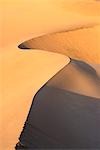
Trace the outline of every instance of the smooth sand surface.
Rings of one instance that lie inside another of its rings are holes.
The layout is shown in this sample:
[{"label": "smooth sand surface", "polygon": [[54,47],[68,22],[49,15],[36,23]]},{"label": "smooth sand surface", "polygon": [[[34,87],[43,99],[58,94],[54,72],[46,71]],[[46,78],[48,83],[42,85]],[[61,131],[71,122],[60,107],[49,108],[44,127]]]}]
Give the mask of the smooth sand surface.
[{"label": "smooth sand surface", "polygon": [[[50,149],[54,148],[59,149],[59,148],[72,149],[100,149],[100,129],[99,131],[100,125],[100,100],[96,98],[79,94],[68,90],[61,89],[61,87],[57,86],[54,87],[52,86],[45,85],[34,97],[26,123],[20,137],[20,141],[30,149],[39,148],[45,149],[46,148]],[[54,77],[59,79],[58,75]],[[49,82],[53,81],[51,79]]]},{"label": "smooth sand surface", "polygon": [[14,48],[8,48],[12,51],[8,53],[5,51],[4,55],[2,55],[3,60],[2,63],[2,74],[0,75],[1,85],[2,85],[1,90],[1,97],[0,108],[1,106],[0,112],[1,116],[0,118],[2,122],[0,130],[1,141],[2,143],[1,148],[6,150],[7,149],[13,149],[17,141],[23,126],[31,104],[33,96],[42,85],[49,79],[60,69],[64,67],[69,61],[65,56],[61,56],[57,54],[48,53],[40,52],[36,52],[28,51],[24,52],[20,51],[17,48],[17,52]]},{"label": "smooth sand surface", "polygon": [[[58,87],[56,88],[62,89],[67,91],[71,91],[75,93],[89,96],[97,98],[100,98],[100,74],[99,76],[100,71],[99,69],[98,71],[95,65],[95,67],[91,64],[86,63],[82,61],[72,60],[71,60],[70,64],[67,66],[66,66],[56,75],[47,83],[47,86],[54,87]],[[98,68],[100,69],[100,65],[98,65]],[[74,73],[74,78],[73,75],[73,71]]]},{"label": "smooth sand surface", "polygon": [[[12,44],[10,43],[15,43],[16,45],[16,41],[20,44],[21,42],[30,38],[32,38],[38,35],[54,32],[70,28],[77,28],[77,27],[89,24],[95,24],[100,23],[100,8],[100,3],[93,0],[90,0],[90,4],[88,4],[88,7],[89,7],[93,6],[94,8],[91,13],[89,8],[87,8],[88,14],[85,11],[87,6],[87,2],[83,0],[57,0],[38,0],[30,1],[30,4],[28,1],[22,0],[18,0],[12,1],[14,0],[7,1],[9,0],[4,0],[0,2],[1,10],[2,17],[1,15],[1,21],[3,21],[2,26],[2,32],[3,36],[2,41],[2,46],[6,46]],[[79,7],[83,13],[81,13],[79,9],[76,7]],[[96,11],[98,15],[94,15]],[[84,7],[81,5],[85,5]],[[66,8],[63,7],[66,6]]]},{"label": "smooth sand surface", "polygon": [[[33,96],[42,85],[62,68],[70,62],[69,58],[65,56],[57,54],[45,52],[27,51],[22,50],[18,49],[18,45],[25,41],[33,38],[38,36],[50,33],[68,30],[72,30],[72,29],[76,30],[83,27],[87,27],[96,26],[100,22],[99,18],[100,11],[99,6],[100,8],[100,3],[95,1],[90,1],[86,10],[83,7],[83,5],[87,6],[87,1],[80,0],[70,1],[58,0],[60,1],[54,0],[37,0],[31,1],[19,0],[14,1],[12,0],[4,0],[0,2],[0,10],[1,14],[0,21],[0,28],[1,32],[0,41],[0,63],[1,61],[0,72],[1,72],[0,77],[1,84],[0,91],[1,89],[0,96],[0,120],[1,118],[0,125],[0,139],[1,144],[0,148],[4,150],[10,150],[14,149],[14,147],[17,141],[21,131],[32,101]],[[99,39],[96,41],[92,35],[91,38],[91,47],[99,43],[97,43]],[[94,34],[96,38],[100,37],[98,33],[99,29],[93,31],[93,36]],[[80,39],[77,38],[78,42],[73,43],[70,45],[80,46]],[[88,35],[88,31],[86,34],[82,29],[82,35]],[[83,53],[84,49],[80,50],[79,53]],[[97,50],[97,54],[99,49],[95,49],[94,49],[93,56],[95,51]],[[86,41],[88,46],[90,39]],[[91,13],[89,7],[93,8]],[[89,33],[92,32],[89,27]],[[66,5],[69,8],[67,11]],[[83,44],[83,47],[87,46]],[[94,61],[92,59],[92,64]]]},{"label": "smooth sand surface", "polygon": [[[52,78],[36,93],[33,99],[28,116],[23,129],[20,136],[20,142],[30,149],[30,147],[35,148],[77,148],[77,149],[81,148],[85,148],[85,149],[89,148],[93,149],[100,148],[100,134],[99,130],[100,126],[100,89],[100,76],[98,76],[96,66],[94,69],[92,64],[90,65],[82,61],[71,60],[69,64],[67,65]],[[74,76],[73,74],[74,71]]]},{"label": "smooth sand surface", "polygon": [[[80,27],[79,29],[75,30],[74,29],[67,31],[58,32],[58,33],[49,34],[35,38],[32,39],[25,42],[21,45],[20,46],[33,49],[41,49],[47,51],[57,52],[65,55],[71,57],[69,58],[74,58],[90,62],[96,63],[100,63],[100,29],[100,25],[93,25],[95,26],[85,27]],[[92,42],[92,46],[91,44]]]}]

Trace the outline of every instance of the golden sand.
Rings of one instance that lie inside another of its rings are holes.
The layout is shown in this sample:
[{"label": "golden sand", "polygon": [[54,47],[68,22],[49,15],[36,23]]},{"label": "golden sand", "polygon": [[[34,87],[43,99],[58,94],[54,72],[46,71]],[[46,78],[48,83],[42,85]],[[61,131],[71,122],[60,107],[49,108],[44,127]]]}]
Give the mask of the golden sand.
[{"label": "golden sand", "polygon": [[[89,25],[94,24],[95,27],[69,32],[63,33],[67,36],[67,47],[72,51],[68,52],[67,50],[68,55],[75,57],[77,52],[77,58],[85,59],[86,60],[90,60],[93,62],[99,62],[100,51],[99,53],[100,47],[99,41],[100,39],[100,26],[96,26],[100,21],[100,3],[92,0],[87,4],[87,0],[75,0],[74,2],[65,0],[36,0],[32,1],[18,0],[4,0],[0,2],[0,10],[1,14],[0,27],[1,32],[0,41],[0,63],[1,61],[0,72],[1,90],[0,95],[1,99],[0,104],[0,117],[1,121],[0,126],[0,138],[1,144],[0,148],[4,150],[13,150],[21,131],[32,101],[33,96],[40,87],[57,72],[66,65],[70,61],[68,57],[63,55],[45,52],[35,51],[24,51],[19,49],[17,46],[23,42],[38,36],[46,34],[56,32],[68,30],[73,28],[76,29],[81,25],[86,27],[88,23]],[[58,34],[58,43],[60,38]],[[49,40],[55,40],[52,38]],[[58,51],[57,47],[55,51]],[[64,41],[65,44],[65,38]],[[84,94],[87,95],[87,93]]]}]

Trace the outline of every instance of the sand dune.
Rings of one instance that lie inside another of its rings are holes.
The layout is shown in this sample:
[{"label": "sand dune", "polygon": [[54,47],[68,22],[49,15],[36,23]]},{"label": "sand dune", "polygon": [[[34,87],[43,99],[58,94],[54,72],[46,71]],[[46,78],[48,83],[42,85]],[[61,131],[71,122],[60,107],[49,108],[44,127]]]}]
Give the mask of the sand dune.
[{"label": "sand dune", "polygon": [[60,87],[47,86],[45,85],[35,96],[33,100],[27,120],[22,133],[21,132],[20,141],[27,147],[31,149],[38,148],[46,149],[44,148],[53,148],[60,149],[58,148],[73,149],[99,149],[100,147],[100,129],[99,131],[100,123],[100,116],[99,118],[100,110],[100,103],[99,99],[92,97],[79,94],[72,92],[68,90],[61,89]]},{"label": "sand dune", "polygon": [[[0,9],[2,16],[1,15],[2,27],[2,36],[3,34],[2,46],[6,46],[12,44],[12,43],[16,44],[16,42],[20,44],[21,42],[26,40],[45,33],[49,33],[66,29],[71,26],[84,25],[88,23],[96,23],[100,22],[99,16],[97,15],[93,15],[95,11],[100,12],[100,8],[96,10],[97,6],[96,5],[92,11],[92,15],[85,13],[85,9],[87,5],[86,1],[82,0],[74,0],[74,5],[72,0],[68,1],[62,0],[56,1],[58,0],[38,0],[30,1],[30,4],[28,1],[22,0],[12,1],[4,0],[1,4],[1,11]],[[82,11],[84,9],[84,13],[80,15],[80,11],[77,9],[77,5],[79,6]],[[77,1],[85,5],[84,8],[80,6],[80,4],[77,4]],[[65,2],[67,7],[65,10],[62,5],[66,6],[65,5]],[[100,3],[97,3],[99,8],[100,7]],[[90,9],[89,8],[86,10],[90,12]],[[94,2],[90,2],[93,3],[94,6]],[[89,7],[91,7],[90,4]]]},{"label": "sand dune", "polygon": [[[90,62],[96,63],[100,63],[100,29],[100,25],[96,26],[92,26],[88,27],[83,26],[79,27],[79,29],[76,30],[72,29],[68,31],[61,31],[63,32],[49,34],[35,38],[32,39],[25,42],[21,45],[18,47],[22,48],[20,47],[35,49],[41,49],[47,51],[57,52],[68,56],[71,58],[74,58]],[[78,26],[76,27],[78,28]],[[92,42],[92,46],[91,44]]]},{"label": "sand dune", "polygon": [[[57,87],[57,88],[71,91],[77,93],[89,96],[94,97],[100,98],[100,91],[99,93],[100,89],[100,77],[97,73],[95,68],[92,67],[92,64],[88,64],[84,62],[75,60],[71,60],[70,64],[67,66],[66,66],[55,76],[47,83],[47,86],[53,87]],[[73,76],[73,71],[74,73],[74,79]],[[100,64],[98,67],[100,68]]]},{"label": "sand dune", "polygon": [[[76,59],[76,51],[77,53],[77,58],[83,60],[89,60],[93,63],[95,62],[99,62],[99,50],[100,46],[99,42],[100,36],[100,25],[97,26],[100,22],[99,10],[100,4],[95,2],[91,0],[91,4],[87,5],[87,1],[79,0],[72,1],[56,0],[36,0],[32,1],[18,0],[14,1],[10,0],[5,0],[0,2],[0,10],[1,14],[0,27],[1,32],[0,41],[0,63],[1,61],[0,72],[1,72],[0,77],[1,84],[0,91],[1,89],[0,95],[1,99],[0,104],[0,117],[1,121],[0,126],[0,138],[1,144],[0,148],[4,150],[12,150],[17,142],[26,118],[34,95],[38,90],[42,86],[60,70],[70,62],[70,59],[66,56],[58,54],[51,53],[40,51],[37,52],[36,50],[25,51],[18,48],[18,45],[30,39],[34,38],[38,36],[49,34],[56,32],[66,31],[74,29],[74,31],[62,33],[56,37],[63,38],[64,33],[68,39],[67,46],[70,50],[72,46],[75,51],[74,55],[72,50],[69,55]],[[93,66],[97,73],[92,69],[89,75],[87,69],[84,75],[80,68],[77,68],[77,65],[70,67],[75,72],[76,76],[80,75],[83,80],[82,84],[81,91],[79,90],[80,84],[78,84],[76,90],[74,84],[75,83],[70,82],[70,85],[62,86],[62,88],[68,88],[82,94],[91,96],[95,97],[99,97],[98,91],[99,87],[98,83],[97,74],[100,75],[99,72],[99,65],[93,64]],[[65,70],[65,75],[70,74],[72,80],[73,73],[67,72]],[[49,41],[48,48],[49,49],[51,45],[49,39],[48,39],[46,40]],[[37,48],[42,48],[41,41],[40,39],[40,47]],[[77,30],[81,27],[86,29]],[[82,7],[88,6],[86,10]],[[54,38],[50,38],[54,43]],[[85,53],[90,56],[84,56]],[[69,9],[67,11],[67,3]],[[89,24],[89,26],[95,26],[87,28]],[[37,40],[35,38],[35,43]],[[52,36],[55,37],[55,34]],[[64,4],[66,1],[66,5]],[[57,42],[59,42],[59,38]],[[58,51],[57,46],[56,49]],[[43,48],[44,50],[44,43]]]},{"label": "sand dune", "polygon": [[[69,58],[67,62],[67,60],[65,56],[61,56],[57,54],[53,55],[55,54],[50,53],[50,54],[42,52],[31,52],[33,51],[28,52],[28,51],[24,52],[20,51],[14,47],[10,47],[8,53],[6,49],[5,48],[2,57],[3,61],[2,62],[2,74],[0,74],[1,88],[2,89],[0,94],[1,96],[1,102],[0,100],[1,109],[0,111],[2,122],[0,130],[1,136],[1,142],[2,142],[0,147],[5,150],[8,149],[10,150],[13,149],[17,141],[23,126],[25,120],[29,110],[32,100],[32,98],[37,91],[41,86],[45,84],[46,81],[50,79],[53,75],[57,73],[59,69],[63,68],[69,61]],[[50,68],[48,71],[48,67]]]}]

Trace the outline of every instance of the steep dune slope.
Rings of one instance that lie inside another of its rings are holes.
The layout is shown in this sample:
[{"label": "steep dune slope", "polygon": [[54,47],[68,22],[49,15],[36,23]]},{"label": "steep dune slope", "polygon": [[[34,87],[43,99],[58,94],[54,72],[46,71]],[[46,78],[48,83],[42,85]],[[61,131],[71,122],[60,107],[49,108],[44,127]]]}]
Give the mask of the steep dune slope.
[{"label": "steep dune slope", "polygon": [[100,63],[100,29],[100,25],[96,26],[86,28],[84,27],[76,30],[68,31],[64,31],[57,33],[49,34],[35,38],[32,39],[23,43],[23,44],[18,47],[22,48],[24,47],[34,49],[39,49],[47,51],[57,52],[63,54],[72,58],[74,58],[90,62],[99,63]]},{"label": "steep dune slope", "polygon": [[[74,2],[71,0],[72,1],[66,0],[58,0],[60,1],[54,0],[38,0],[30,1],[30,3],[27,1],[23,0],[11,1],[5,0],[0,2],[1,8],[1,12],[2,16],[1,17],[2,25],[3,39],[1,44],[4,46],[10,45],[11,43],[15,43],[16,45],[16,42],[20,44],[23,41],[28,39],[45,33],[49,33],[58,31],[65,30],[72,27],[77,28],[77,26],[81,25],[81,26],[85,25],[92,23],[96,23],[100,22],[99,17],[98,15],[94,15],[96,10],[99,15],[100,13],[100,9],[96,9],[97,5],[93,8],[92,13],[87,14],[85,11],[86,5],[87,7],[87,2],[83,0],[74,0]],[[78,6],[81,10],[84,10],[83,14],[80,13],[80,10],[77,9]],[[91,12],[89,8],[88,7],[87,11]],[[63,5],[67,7],[63,9]],[[84,9],[81,5],[81,4],[84,5]],[[94,2],[92,2],[93,7],[94,6]],[[100,7],[100,5],[98,2],[98,7]],[[88,6],[91,7],[91,5]]]},{"label": "steep dune slope", "polygon": [[[91,64],[86,63],[82,61],[72,60],[71,60],[70,64],[67,66],[66,66],[56,75],[47,83],[47,86],[53,87],[57,87],[57,88],[66,90],[85,95],[89,96],[94,97],[100,98],[100,77],[97,72],[98,71],[96,67],[93,68],[93,65]],[[98,65],[98,68],[100,68],[100,65]],[[73,74],[74,72],[74,76],[73,78]]]},{"label": "steep dune slope", "polygon": [[[93,30],[91,28],[74,31],[82,27],[87,27],[93,26],[99,24],[99,6],[95,2],[95,7],[93,7],[92,14],[89,9],[85,10],[82,5],[87,5],[86,0],[84,2],[81,0],[75,0],[73,5],[73,1],[55,0],[36,0],[32,1],[18,0],[4,0],[0,2],[0,10],[1,14],[0,21],[0,28],[1,32],[0,41],[0,64],[1,62],[0,70],[1,74],[0,75],[1,88],[0,97],[1,97],[0,104],[0,118],[2,122],[0,126],[0,138],[1,144],[0,148],[4,150],[9,150],[13,149],[17,141],[21,131],[32,101],[32,98],[37,91],[42,86],[55,74],[66,65],[69,64],[70,60],[68,57],[52,53],[38,51],[38,52],[30,50],[30,51],[19,50],[18,45],[29,39],[42,35],[55,32],[66,31],[74,29],[72,32],[64,33],[68,38],[67,46],[71,49],[73,45],[76,52],[83,53],[80,48],[88,54],[90,60],[90,54],[95,56],[95,61],[93,56],[91,59],[92,63],[98,61],[99,54],[98,50],[100,46],[98,44],[100,36],[99,35],[100,31],[99,27],[95,26]],[[88,83],[96,88],[96,82],[94,79],[94,84],[89,81]],[[87,59],[88,61],[88,56],[87,57],[81,54],[81,59]],[[84,90],[83,94],[87,95],[88,94],[94,96],[91,92],[87,93]],[[93,46],[95,49],[95,44],[97,47],[94,52],[93,49],[89,54],[89,52]],[[67,12],[67,8],[65,8],[65,1],[68,6],[69,10]],[[71,51],[71,55],[76,59],[75,54]],[[84,82],[84,88],[87,81],[87,78]],[[86,40],[85,46],[83,42],[85,38]],[[86,77],[82,73],[83,79]],[[57,43],[63,40],[59,41],[59,36]],[[87,46],[88,52],[86,50],[86,44]],[[80,75],[80,69],[78,69],[79,73]],[[62,39],[64,37],[60,35]],[[52,38],[49,40],[55,40]],[[94,63],[94,69],[96,68]],[[89,38],[89,43],[87,42]],[[76,50],[78,46],[78,51]],[[96,67],[99,68],[99,65]],[[88,4],[88,8],[90,7]],[[39,42],[41,43],[41,39]],[[97,96],[96,93],[94,95]],[[79,39],[79,41],[76,40]]]},{"label": "steep dune slope", "polygon": [[[0,71],[2,71],[0,75],[0,81],[1,85],[0,98],[1,96],[0,103],[0,123],[1,121],[0,130],[0,138],[1,143],[0,147],[4,150],[9,150],[14,149],[14,147],[18,140],[18,138],[22,129],[31,104],[32,103],[32,99],[34,95],[37,91],[42,86],[56,73],[57,73],[59,69],[63,68],[69,61],[65,56],[61,56],[57,54],[48,53],[42,52],[37,52],[29,51],[23,52],[13,46],[10,47],[4,50],[1,56],[2,60],[2,67]],[[49,71],[48,69],[49,66]]]},{"label": "steep dune slope", "polygon": [[100,116],[99,118],[100,110],[100,77],[97,73],[95,68],[94,70],[90,65],[86,63],[81,61],[71,60],[71,62],[60,71],[52,78],[35,94],[26,122],[19,138],[21,143],[25,146],[29,148],[65,148],[84,149],[82,148],[89,149],[95,149],[100,148],[100,134],[99,130],[100,126]]}]

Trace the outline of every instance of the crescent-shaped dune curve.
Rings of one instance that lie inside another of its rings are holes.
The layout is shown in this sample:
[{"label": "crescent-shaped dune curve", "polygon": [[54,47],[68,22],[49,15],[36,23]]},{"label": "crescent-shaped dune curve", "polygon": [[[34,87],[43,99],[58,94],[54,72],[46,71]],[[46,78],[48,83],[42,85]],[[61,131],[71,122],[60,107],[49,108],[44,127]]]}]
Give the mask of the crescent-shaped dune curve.
[{"label": "crescent-shaped dune curve", "polygon": [[[85,25],[78,26],[68,30],[69,31],[63,31],[55,33],[53,33],[45,35],[35,38],[32,39],[22,43],[22,44],[19,45],[19,48],[25,49],[25,47],[28,48],[35,49],[39,49],[47,51],[49,51],[57,53],[63,54],[70,57],[70,58],[77,59],[85,61],[92,63],[100,63],[100,29],[100,25],[94,25],[94,26],[90,24],[88,27],[88,23],[86,27]],[[79,26],[79,30],[78,28]],[[91,44],[92,42],[92,46]]]},{"label": "crescent-shaped dune curve", "polygon": [[[18,139],[20,132],[21,131],[29,109],[34,95],[42,85],[46,82],[55,74],[71,61],[67,56],[52,53],[37,51],[36,50],[32,51],[24,51],[19,49],[18,45],[29,39],[46,34],[70,29],[74,27],[77,29],[77,27],[89,24],[97,25],[99,22],[99,16],[95,9],[96,5],[93,9],[95,12],[92,11],[92,16],[88,8],[86,13],[85,9],[80,11],[84,2],[82,0],[82,5],[80,5],[81,1],[78,4],[78,9],[76,4],[73,10],[73,6],[71,4],[67,4],[70,6],[68,12],[63,6],[62,0],[59,0],[59,4],[56,0],[43,0],[41,1],[37,0],[31,1],[19,0],[15,1],[11,0],[4,0],[0,2],[0,28],[1,32],[0,39],[0,60],[1,64],[0,69],[1,74],[0,75],[1,86],[0,99],[1,99],[0,104],[0,117],[1,121],[0,128],[0,140],[1,144],[0,148],[4,150],[9,150],[13,149]],[[95,69],[98,71],[99,66],[95,67],[95,64],[93,64]],[[79,32],[83,32],[80,34],[84,35],[83,30],[79,30]],[[98,3],[98,9],[100,5]],[[92,87],[95,84],[91,84]],[[77,3],[77,0],[74,1]],[[94,35],[98,33],[96,32]],[[84,29],[85,30],[89,29]]]}]

